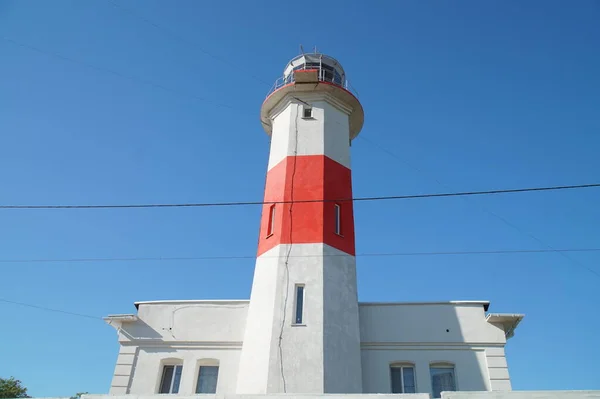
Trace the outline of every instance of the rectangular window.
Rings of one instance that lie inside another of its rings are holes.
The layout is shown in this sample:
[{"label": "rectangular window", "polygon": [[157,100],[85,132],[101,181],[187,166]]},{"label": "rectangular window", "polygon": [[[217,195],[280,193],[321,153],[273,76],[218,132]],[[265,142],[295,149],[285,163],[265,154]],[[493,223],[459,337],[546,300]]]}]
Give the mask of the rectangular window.
[{"label": "rectangular window", "polygon": [[304,291],[304,286],[302,285],[297,285],[295,291],[296,296],[295,298],[296,306],[295,313],[294,324],[303,324],[303,313]]},{"label": "rectangular window", "polygon": [[430,371],[432,384],[433,396],[435,398],[440,398],[443,391],[456,391],[454,367],[450,366],[431,366]]},{"label": "rectangular window", "polygon": [[178,393],[181,379],[183,365],[164,365],[159,391],[159,393],[164,394],[173,394]]},{"label": "rectangular window", "polygon": [[275,204],[272,204],[269,209],[269,216],[267,230],[267,237],[272,235],[274,233],[275,215]]},{"label": "rectangular window", "polygon": [[391,371],[392,393],[414,393],[416,392],[414,368],[410,366],[392,366]]},{"label": "rectangular window", "polygon": [[313,117],[313,114],[312,107],[305,106],[303,109],[303,118],[308,119]]},{"label": "rectangular window", "polygon": [[341,205],[339,204],[334,204],[334,213],[335,229],[335,233],[339,235],[343,234],[342,233],[341,227]]},{"label": "rectangular window", "polygon": [[205,394],[216,393],[217,384],[219,367],[217,366],[200,366],[199,371],[197,385],[196,389],[196,393],[203,393]]}]

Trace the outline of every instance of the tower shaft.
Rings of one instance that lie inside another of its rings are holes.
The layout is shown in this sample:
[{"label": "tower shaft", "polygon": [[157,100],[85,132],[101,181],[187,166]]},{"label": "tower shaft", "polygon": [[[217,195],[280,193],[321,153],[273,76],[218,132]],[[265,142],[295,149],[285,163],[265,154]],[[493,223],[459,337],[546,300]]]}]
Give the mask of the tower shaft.
[{"label": "tower shaft", "polygon": [[317,91],[288,93],[269,111],[272,122],[272,139],[262,215],[255,271],[238,376],[237,392],[249,394],[270,393],[360,393],[362,389],[353,212],[352,201],[344,201],[352,198],[350,159],[350,110],[345,104],[329,94]]}]

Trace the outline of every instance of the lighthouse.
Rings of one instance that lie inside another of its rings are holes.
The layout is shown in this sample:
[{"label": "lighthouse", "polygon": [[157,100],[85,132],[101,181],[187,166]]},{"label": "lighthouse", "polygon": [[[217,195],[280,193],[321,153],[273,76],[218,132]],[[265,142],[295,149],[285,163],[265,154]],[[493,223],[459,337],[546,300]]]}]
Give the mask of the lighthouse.
[{"label": "lighthouse", "polygon": [[[363,127],[364,115],[361,103],[349,88],[345,71],[339,62],[328,55],[313,53],[299,55],[289,62],[262,104],[260,116],[261,122],[271,141],[254,274],[250,299],[216,300],[212,299],[152,300],[135,302],[136,313],[109,315],[104,320],[117,330],[119,348],[110,389],[110,395],[134,395],[157,399],[166,394],[180,395],[213,394],[242,399],[253,393],[257,399],[278,397],[283,394],[352,394],[354,399],[369,398],[360,394],[396,394],[424,393],[438,399],[443,391],[506,391],[512,389],[504,347],[523,317],[520,313],[488,313],[489,301],[395,302],[358,302],[350,156],[350,144]],[[411,267],[408,260],[398,267]],[[118,286],[129,288],[125,281]]]},{"label": "lighthouse", "polygon": [[261,107],[261,122],[271,141],[255,269],[238,374],[237,393],[249,394],[270,393],[361,393],[362,389],[353,210],[350,159],[350,144],[362,128],[364,117],[363,108],[355,95],[349,90],[345,71],[337,60],[324,54],[302,54],[289,62]]}]

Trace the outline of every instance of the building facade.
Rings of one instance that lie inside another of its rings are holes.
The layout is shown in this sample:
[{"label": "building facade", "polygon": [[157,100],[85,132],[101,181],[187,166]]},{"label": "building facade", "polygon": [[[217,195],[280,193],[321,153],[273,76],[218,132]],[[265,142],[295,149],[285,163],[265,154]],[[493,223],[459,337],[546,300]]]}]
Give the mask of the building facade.
[{"label": "building facade", "polygon": [[106,320],[118,330],[121,347],[111,390],[111,394],[202,393],[263,394],[297,393],[308,394],[337,393],[431,393],[438,398],[441,391],[511,390],[504,352],[504,345],[523,315],[486,314],[488,302],[406,303],[358,303],[350,156],[350,142],[360,133],[364,119],[363,107],[350,89],[344,69],[337,60],[322,54],[302,54],[289,63],[262,105],[261,122],[271,141],[256,263],[250,301],[201,301],[139,302],[137,315],[108,316]]}]

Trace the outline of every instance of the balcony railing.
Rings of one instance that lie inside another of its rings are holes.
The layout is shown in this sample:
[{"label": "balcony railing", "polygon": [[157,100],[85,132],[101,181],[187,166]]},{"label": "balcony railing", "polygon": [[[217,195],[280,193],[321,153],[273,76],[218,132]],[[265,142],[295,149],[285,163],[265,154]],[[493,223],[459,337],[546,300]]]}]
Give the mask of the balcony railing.
[{"label": "balcony railing", "polygon": [[[272,87],[267,94],[267,97],[280,88],[295,82],[294,77],[294,72],[300,70],[316,70],[318,73],[318,79],[319,81],[331,83],[344,89],[352,93],[358,99],[358,92],[354,89],[346,78],[340,75],[336,71],[332,71],[318,66],[314,67],[310,66],[306,68],[295,68],[287,76],[283,76],[277,79]],[[300,66],[304,67],[304,65]]]}]

